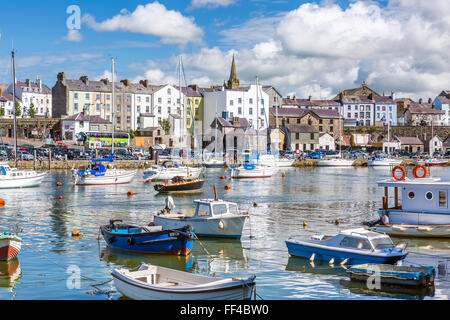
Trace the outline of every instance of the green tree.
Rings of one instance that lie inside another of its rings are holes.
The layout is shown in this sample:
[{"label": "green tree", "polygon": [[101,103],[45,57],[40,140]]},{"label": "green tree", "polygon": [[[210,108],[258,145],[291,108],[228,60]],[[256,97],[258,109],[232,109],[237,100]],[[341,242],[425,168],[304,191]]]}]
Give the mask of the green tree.
[{"label": "green tree", "polygon": [[170,131],[171,127],[170,121],[167,119],[161,119],[159,122],[159,123],[161,127],[164,131],[166,135],[168,135]]},{"label": "green tree", "polygon": [[16,101],[15,107],[16,117],[20,117],[22,113],[22,111],[21,111],[19,102]]},{"label": "green tree", "polygon": [[2,106],[0,109],[0,115],[1,117],[5,116],[5,110]]},{"label": "green tree", "polygon": [[28,110],[28,115],[30,118],[34,118],[36,114],[36,111],[34,107],[34,106],[33,102],[30,106],[30,108]]},{"label": "green tree", "polygon": [[141,132],[138,128],[135,132],[135,136],[141,136]]},{"label": "green tree", "polygon": [[135,135],[135,133],[131,128],[129,131],[130,139],[134,139]]}]

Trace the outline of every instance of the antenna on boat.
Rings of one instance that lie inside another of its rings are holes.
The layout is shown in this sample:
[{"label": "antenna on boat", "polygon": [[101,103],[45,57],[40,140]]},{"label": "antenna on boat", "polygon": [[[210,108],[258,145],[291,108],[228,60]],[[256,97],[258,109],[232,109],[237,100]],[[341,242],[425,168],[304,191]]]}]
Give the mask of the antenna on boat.
[{"label": "antenna on boat", "polygon": [[213,185],[215,197],[215,201],[218,201],[218,198],[216,186],[215,184]]}]

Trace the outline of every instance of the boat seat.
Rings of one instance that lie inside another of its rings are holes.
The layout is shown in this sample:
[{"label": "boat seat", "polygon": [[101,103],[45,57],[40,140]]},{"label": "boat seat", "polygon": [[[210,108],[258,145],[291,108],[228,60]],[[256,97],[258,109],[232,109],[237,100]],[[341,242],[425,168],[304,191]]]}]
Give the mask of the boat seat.
[{"label": "boat seat", "polygon": [[162,286],[166,287],[173,286],[178,286],[178,283],[176,282],[163,282],[161,283],[157,283],[158,286]]},{"label": "boat seat", "polygon": [[163,230],[163,227],[161,226],[145,226],[147,227],[143,227],[142,230],[146,232],[158,232]]}]

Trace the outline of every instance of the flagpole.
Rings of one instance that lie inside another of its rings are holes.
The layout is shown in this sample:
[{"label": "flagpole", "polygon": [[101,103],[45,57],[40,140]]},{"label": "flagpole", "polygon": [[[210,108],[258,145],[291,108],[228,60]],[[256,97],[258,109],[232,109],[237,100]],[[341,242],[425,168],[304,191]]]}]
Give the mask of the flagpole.
[{"label": "flagpole", "polygon": [[11,53],[12,55],[12,69],[13,89],[13,103],[14,127],[14,151],[15,157],[14,159],[15,163],[15,167],[17,167],[17,142],[16,123],[16,95],[15,88],[16,84],[15,79],[15,71],[14,52],[14,48]]}]

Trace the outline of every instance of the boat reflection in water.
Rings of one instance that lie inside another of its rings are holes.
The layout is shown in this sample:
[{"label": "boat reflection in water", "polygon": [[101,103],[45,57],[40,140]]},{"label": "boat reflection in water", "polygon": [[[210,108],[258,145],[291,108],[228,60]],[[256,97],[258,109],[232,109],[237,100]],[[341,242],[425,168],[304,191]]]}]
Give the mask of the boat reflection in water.
[{"label": "boat reflection in water", "polygon": [[22,273],[19,260],[16,258],[8,261],[0,261],[0,288],[7,288],[8,292],[12,292],[15,286],[19,281],[21,277]]},{"label": "boat reflection in water", "polygon": [[140,267],[143,263],[147,263],[175,269],[183,271],[191,271],[194,262],[192,259],[191,255],[186,256],[170,255],[138,255],[131,253],[125,252],[108,247],[105,247],[100,254],[100,260],[105,262],[110,263],[116,266],[123,267],[129,269],[136,269]]},{"label": "boat reflection in water", "polygon": [[347,289],[351,292],[357,294],[362,294],[370,296],[378,296],[388,298],[415,300],[421,300],[428,296],[433,297],[435,293],[435,286],[427,287],[396,286],[392,285],[381,284],[379,289],[368,289],[367,283],[363,282],[351,281],[347,279],[342,279],[339,283],[342,287]]},{"label": "boat reflection in water", "polygon": [[249,269],[249,259],[241,243],[240,239],[230,239],[202,238],[201,243],[208,252],[207,254],[201,246],[197,244],[194,246],[191,252],[194,264],[193,270],[201,274],[216,273],[225,274],[230,273],[234,276],[245,273],[245,270]]},{"label": "boat reflection in water", "polygon": [[331,266],[325,261],[320,260],[311,262],[307,259],[296,257],[289,257],[288,263],[285,270],[288,271],[292,271],[320,275],[328,275],[339,276],[346,277],[346,269],[340,266],[339,264]]}]

